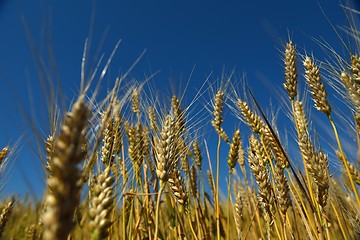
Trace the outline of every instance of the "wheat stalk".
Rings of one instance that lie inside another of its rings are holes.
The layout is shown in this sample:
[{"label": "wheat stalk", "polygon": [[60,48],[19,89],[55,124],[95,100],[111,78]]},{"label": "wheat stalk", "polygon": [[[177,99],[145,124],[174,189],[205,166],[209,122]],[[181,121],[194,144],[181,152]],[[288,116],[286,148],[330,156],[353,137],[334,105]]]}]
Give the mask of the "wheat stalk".
[{"label": "wheat stalk", "polygon": [[349,74],[345,73],[347,72],[342,72],[340,78],[346,90],[347,90],[348,96],[351,102],[355,108],[356,113],[360,113],[360,89],[358,85],[359,84],[355,82],[354,77],[355,79],[354,74],[352,78]]},{"label": "wheat stalk", "polygon": [[171,114],[167,115],[163,124],[161,133],[160,138],[156,140],[155,144],[156,160],[156,174],[160,182],[160,188],[158,194],[156,209],[155,224],[155,228],[154,239],[157,239],[159,226],[159,208],[161,196],[162,191],[165,187],[166,182],[169,180],[171,172],[174,168],[177,163],[178,146],[177,141],[178,135],[175,118]]},{"label": "wheat stalk", "polygon": [[15,198],[12,198],[11,200],[7,202],[5,206],[2,210],[0,216],[0,239],[2,239],[4,230],[6,225],[13,210],[15,203]]},{"label": "wheat stalk", "polygon": [[9,148],[8,147],[4,147],[0,152],[0,167],[4,161],[4,160],[6,157],[9,151]]},{"label": "wheat stalk", "polygon": [[259,200],[262,204],[263,208],[265,212],[265,219],[268,225],[271,226],[273,222],[273,208],[274,202],[273,191],[271,185],[269,174],[263,159],[264,153],[260,153],[262,152],[259,141],[253,136],[251,136],[249,142],[250,140],[250,145],[248,151],[248,158],[250,169],[253,174],[258,185],[259,193]]},{"label": "wheat stalk", "polygon": [[318,163],[319,163],[320,170],[317,175],[316,181],[318,188],[318,201],[320,205],[324,208],[327,204],[329,185],[329,180],[330,178],[328,168],[328,158],[326,154],[322,151],[320,150],[317,154]]},{"label": "wheat stalk", "polygon": [[169,175],[169,177],[168,181],[170,185],[172,192],[175,197],[177,202],[180,204],[181,208],[179,210],[181,214],[185,209],[185,213],[187,211],[188,199],[188,194],[186,190],[186,187],[180,173],[179,169],[175,168],[173,168]]},{"label": "wheat stalk", "polygon": [[359,55],[357,55],[351,54],[351,64],[350,69],[353,74],[353,78],[356,83],[359,84],[360,84],[360,59]]},{"label": "wheat stalk", "polygon": [[194,160],[196,165],[197,165],[199,169],[201,169],[202,163],[202,157],[200,148],[199,144],[197,140],[196,139],[193,143],[193,148],[194,158],[195,158]]},{"label": "wheat stalk", "polygon": [[223,91],[220,90],[215,94],[214,110],[213,112],[214,118],[211,123],[212,125],[215,129],[218,134],[224,141],[228,143],[230,142],[229,138],[224,130],[221,126],[221,125],[223,122],[223,109],[224,105],[223,101],[224,95]]},{"label": "wheat stalk", "polygon": [[113,125],[114,125],[112,120],[110,119],[106,125],[106,127],[104,131],[103,141],[103,145],[101,149],[101,162],[105,165],[107,165],[113,162],[113,150],[114,138],[115,138],[114,134]]},{"label": "wheat stalk", "polygon": [[181,108],[180,105],[179,99],[174,95],[172,98],[172,106],[173,110],[177,123],[178,130],[181,132],[184,132],[185,128],[185,118],[184,113]]},{"label": "wheat stalk", "polygon": [[291,100],[295,100],[294,99],[297,95],[297,81],[298,74],[297,76],[296,56],[296,49],[294,44],[293,44],[291,40],[290,42],[286,44],[285,55],[284,61],[285,67],[285,82],[283,85],[284,87],[287,91]]},{"label": "wheat stalk", "polygon": [[238,98],[237,105],[240,109],[246,121],[246,122],[251,128],[254,132],[260,134],[262,129],[264,128],[264,124],[260,117],[250,109],[247,103],[239,99]]},{"label": "wheat stalk", "polygon": [[327,92],[324,85],[321,81],[320,71],[315,62],[310,59],[307,55],[303,63],[303,64],[306,69],[305,73],[305,77],[310,87],[314,102],[315,102],[315,108],[322,112],[328,116],[329,116],[331,112],[331,108],[328,102],[327,96]]},{"label": "wheat stalk", "polygon": [[95,177],[91,185],[90,198],[90,202],[89,215],[90,219],[89,226],[91,230],[91,235],[93,240],[104,239],[108,238],[109,233],[109,228],[112,223],[110,217],[112,212],[113,206],[113,184],[115,180],[111,174],[110,165],[104,169],[104,171]]},{"label": "wheat stalk", "polygon": [[65,121],[61,129],[61,133],[55,141],[53,161],[51,165],[52,175],[48,176],[47,183],[48,186],[46,194],[46,211],[43,216],[44,230],[44,239],[66,239],[68,235],[74,226],[73,218],[75,210],[79,203],[81,188],[81,171],[78,167],[79,163],[84,160],[85,153],[82,148],[82,144],[85,138],[84,134],[87,124],[87,120],[89,113],[88,109],[83,101],[82,95],[74,104],[71,111],[66,114]]},{"label": "wheat stalk", "polygon": [[240,130],[236,130],[233,136],[232,141],[230,145],[230,149],[228,155],[227,161],[230,171],[231,173],[235,167],[238,160],[241,156],[239,156],[240,150],[241,139],[240,138]]}]

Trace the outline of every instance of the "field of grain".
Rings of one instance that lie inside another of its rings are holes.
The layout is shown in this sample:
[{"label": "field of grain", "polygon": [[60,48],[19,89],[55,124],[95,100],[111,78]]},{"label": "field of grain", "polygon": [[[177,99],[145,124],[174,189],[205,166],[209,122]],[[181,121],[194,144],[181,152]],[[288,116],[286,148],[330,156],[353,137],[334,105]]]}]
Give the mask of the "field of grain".
[{"label": "field of grain", "polygon": [[[283,52],[284,79],[283,86],[285,95],[281,96],[286,107],[278,106],[289,116],[291,127],[289,136],[281,136],[281,127],[269,111],[275,106],[265,106],[258,103],[258,98],[247,84],[239,86],[234,83],[232,74],[221,78],[216,83],[206,82],[189,104],[185,104],[183,96],[174,94],[162,98],[154,89],[150,94],[143,87],[148,83],[126,82],[126,73],[114,80],[114,84],[103,99],[99,99],[95,91],[90,90],[97,79],[79,79],[80,90],[68,108],[68,112],[55,111],[50,124],[52,131],[38,147],[46,154],[39,157],[46,179],[47,187],[41,201],[9,195],[0,205],[0,239],[7,239],[262,239],[360,239],[360,200],[359,196],[360,174],[360,72],[359,31],[351,25],[346,35],[351,39],[345,56],[341,56],[331,48],[326,48],[333,58],[333,62],[317,59],[310,51],[298,52],[295,42],[289,39],[284,45]],[[317,131],[312,118],[316,111],[332,131],[330,135],[336,144],[329,147],[328,143]],[[11,164],[16,145],[1,148],[0,154],[1,174],[5,174]],[[233,114],[237,122],[233,125],[248,129],[249,134],[243,134],[238,127],[231,132],[223,127],[225,110]],[[352,115],[343,116],[346,121],[336,122],[335,104],[339,102],[350,110]],[[344,145],[339,129],[349,129],[354,137],[351,148]],[[285,145],[286,137],[292,137],[296,143],[296,154]],[[192,109],[194,105],[203,106],[210,117],[206,118]],[[329,92],[337,97],[338,101],[328,101]],[[345,149],[357,149],[358,154],[348,154]],[[202,96],[211,94],[210,101],[205,103]],[[331,167],[338,168],[337,174],[332,174]],[[227,177],[220,177],[220,172],[228,172]],[[106,72],[106,66],[98,72]],[[217,149],[209,149],[209,143]],[[354,10],[349,14],[359,15]],[[299,89],[299,84],[307,87]]]}]

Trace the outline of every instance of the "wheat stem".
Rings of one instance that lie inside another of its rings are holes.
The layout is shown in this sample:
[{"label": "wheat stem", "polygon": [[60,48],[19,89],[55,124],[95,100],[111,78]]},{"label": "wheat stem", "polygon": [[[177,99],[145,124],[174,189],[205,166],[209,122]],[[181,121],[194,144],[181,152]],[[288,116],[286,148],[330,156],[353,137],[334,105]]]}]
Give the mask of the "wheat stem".
[{"label": "wheat stem", "polygon": [[164,182],[160,180],[160,187],[157,198],[156,209],[155,223],[155,227],[154,240],[156,240],[158,239],[159,223],[159,210],[161,198],[161,195],[166,185],[165,182]]},{"label": "wheat stem", "polygon": [[217,149],[217,153],[216,162],[217,160],[216,167],[216,186],[214,190],[215,197],[216,215],[216,221],[217,235],[217,239],[220,240],[220,215],[219,196],[219,182],[220,164],[220,156],[221,138],[219,134],[218,139]]},{"label": "wheat stem", "polygon": [[345,167],[349,180],[358,205],[360,205],[360,201],[358,193],[352,177],[351,174],[346,158],[340,140],[336,126],[331,117],[332,116],[328,116],[330,123],[333,129],[339,150],[342,157],[342,160],[343,164]]}]

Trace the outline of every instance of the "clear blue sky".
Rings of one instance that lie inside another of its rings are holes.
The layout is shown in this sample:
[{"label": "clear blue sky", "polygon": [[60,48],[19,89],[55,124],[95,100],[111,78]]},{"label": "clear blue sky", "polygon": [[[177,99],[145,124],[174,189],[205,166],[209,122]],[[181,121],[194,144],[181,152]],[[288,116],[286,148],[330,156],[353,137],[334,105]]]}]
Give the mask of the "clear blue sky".
[{"label": "clear blue sky", "polygon": [[[271,85],[281,86],[283,79],[283,69],[281,55],[278,49],[283,49],[283,44],[290,36],[300,49],[314,50],[315,55],[322,53],[318,46],[309,36],[317,38],[323,37],[333,45],[341,43],[320,9],[320,5],[332,23],[341,26],[345,24],[345,18],[338,1],[318,0],[319,4],[314,0],[291,1],[287,0],[269,1],[143,1],[91,1],[44,1],[0,0],[0,100],[2,112],[0,120],[0,146],[5,146],[21,140],[17,155],[17,159],[12,168],[11,175],[5,189],[0,194],[7,195],[11,192],[18,193],[31,192],[30,187],[34,188],[37,195],[41,194],[44,185],[35,153],[29,146],[24,135],[32,134],[15,106],[20,105],[31,117],[31,111],[35,108],[38,123],[43,135],[49,134],[43,94],[39,83],[36,65],[29,46],[29,40],[25,34],[24,22],[32,37],[37,53],[47,61],[47,48],[51,42],[55,57],[57,72],[66,96],[70,100],[78,92],[81,60],[85,39],[90,36],[91,44],[89,63],[93,68],[98,46],[101,45],[100,51],[107,58],[118,40],[123,40],[112,64],[107,82],[109,87],[119,72],[124,72],[143,50],[147,49],[145,56],[133,72],[133,76],[141,79],[153,72],[161,70],[153,81],[161,91],[170,80],[183,82],[174,84],[183,85],[195,65],[195,70],[190,84],[191,89],[199,87],[211,71],[215,77],[225,68],[229,71],[235,67],[240,76],[245,71],[248,80],[261,102],[267,103],[271,96]],[[92,11],[94,18],[91,27]],[[104,45],[100,44],[104,36]]]}]

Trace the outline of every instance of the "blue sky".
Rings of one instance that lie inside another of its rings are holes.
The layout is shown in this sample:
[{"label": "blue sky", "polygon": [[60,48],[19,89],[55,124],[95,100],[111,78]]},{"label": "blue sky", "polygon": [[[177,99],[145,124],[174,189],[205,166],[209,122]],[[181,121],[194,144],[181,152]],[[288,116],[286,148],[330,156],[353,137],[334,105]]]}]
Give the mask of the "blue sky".
[{"label": "blue sky", "polygon": [[341,50],[340,42],[330,24],[321,10],[320,5],[334,27],[345,25],[345,18],[338,1],[314,0],[290,1],[286,0],[270,1],[130,1],[44,1],[17,1],[1,0],[0,5],[0,98],[2,113],[0,120],[0,146],[14,144],[21,138],[16,161],[11,170],[11,176],[0,196],[12,193],[32,193],[32,187],[36,195],[41,194],[44,185],[36,155],[27,142],[24,136],[32,133],[19,112],[17,105],[25,110],[30,117],[34,110],[38,126],[44,136],[48,133],[45,99],[39,81],[39,76],[29,43],[29,33],[39,56],[49,67],[48,48],[50,42],[56,64],[56,71],[51,72],[52,77],[58,76],[68,101],[78,92],[80,76],[80,67],[85,39],[90,38],[89,68],[95,66],[95,58],[99,57],[97,49],[108,58],[118,39],[122,40],[120,47],[112,63],[102,91],[106,94],[106,87],[111,85],[119,72],[124,72],[145,48],[147,53],[131,74],[140,81],[154,72],[160,71],[153,80],[154,85],[161,91],[166,90],[171,92],[170,85],[183,86],[195,68],[191,78],[189,94],[200,87],[208,74],[213,73],[214,79],[224,71],[230,72],[234,67],[238,76],[246,73],[248,81],[261,103],[267,104],[272,95],[276,95],[273,89],[280,88],[283,81],[283,68],[280,50],[290,34],[300,51],[312,50],[316,56],[321,56],[321,50],[311,37],[319,38],[323,37],[332,45]]}]

